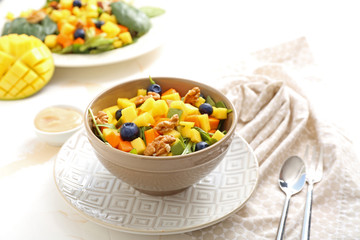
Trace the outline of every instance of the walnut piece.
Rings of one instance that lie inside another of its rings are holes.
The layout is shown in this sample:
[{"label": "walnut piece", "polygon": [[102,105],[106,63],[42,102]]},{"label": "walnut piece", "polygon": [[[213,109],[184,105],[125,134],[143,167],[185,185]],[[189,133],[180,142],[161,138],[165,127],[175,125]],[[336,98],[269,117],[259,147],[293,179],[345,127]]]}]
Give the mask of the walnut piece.
[{"label": "walnut piece", "polygon": [[46,17],[46,13],[44,11],[38,10],[40,11],[34,11],[25,19],[30,23],[37,23],[41,21]]},{"label": "walnut piece", "polygon": [[99,111],[95,117],[95,120],[97,124],[103,124],[108,123],[108,116],[105,112],[101,111]]},{"label": "walnut piece", "polygon": [[170,144],[176,141],[176,138],[170,135],[161,135],[157,137],[156,137],[153,142],[149,144],[146,148],[144,152],[144,155],[151,156],[165,156],[169,153],[171,149]]},{"label": "walnut piece", "polygon": [[169,120],[159,122],[154,128],[155,130],[161,134],[167,133],[168,132],[174,129],[175,129],[176,125],[177,127],[179,123],[179,118],[178,114],[174,114]]},{"label": "walnut piece", "polygon": [[194,88],[188,91],[184,98],[184,102],[187,103],[194,105],[197,101],[200,95],[200,88],[198,87],[194,87]]},{"label": "walnut piece", "polygon": [[160,99],[160,95],[158,93],[152,92],[147,92],[149,93],[145,96],[143,96],[141,95],[136,98],[135,103],[137,105],[139,105],[143,103],[149,98],[153,98],[154,100],[158,100]]}]

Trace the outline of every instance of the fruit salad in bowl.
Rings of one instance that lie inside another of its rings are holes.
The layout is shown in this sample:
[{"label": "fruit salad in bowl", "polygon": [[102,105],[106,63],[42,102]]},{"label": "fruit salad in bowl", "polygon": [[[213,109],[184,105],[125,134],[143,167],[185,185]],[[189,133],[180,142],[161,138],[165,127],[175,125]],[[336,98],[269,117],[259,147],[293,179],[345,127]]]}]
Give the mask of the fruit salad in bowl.
[{"label": "fruit salad in bowl", "polygon": [[144,88],[137,89],[136,95],[131,98],[118,98],[114,105],[107,107],[95,114],[89,109],[93,122],[94,128],[94,132],[104,142],[119,150],[136,154],[150,156],[162,156],[183,155],[198,151],[210,146],[223,138],[227,131],[221,129],[223,123],[232,109],[228,109],[222,100],[215,102],[210,95],[205,97],[201,92],[200,88],[196,86],[188,90],[183,97],[174,87],[163,91],[161,86],[150,78],[149,85],[146,89]]},{"label": "fruit salad in bowl", "polygon": [[180,192],[200,180],[213,170],[225,156],[234,135],[236,124],[236,114],[233,104],[219,91],[202,83],[186,79],[162,77],[155,78],[143,78],[122,83],[98,95],[89,105],[85,114],[85,127],[89,141],[101,163],[115,176],[142,192],[153,195],[166,195]]}]

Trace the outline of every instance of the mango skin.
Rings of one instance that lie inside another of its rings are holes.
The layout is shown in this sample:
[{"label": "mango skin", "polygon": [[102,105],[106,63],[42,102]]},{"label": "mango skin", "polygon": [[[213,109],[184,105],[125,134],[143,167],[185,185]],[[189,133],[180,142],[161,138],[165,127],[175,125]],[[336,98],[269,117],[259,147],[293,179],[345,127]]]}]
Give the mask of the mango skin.
[{"label": "mango skin", "polygon": [[51,52],[45,44],[36,37],[23,34],[11,34],[0,37],[0,100],[14,100],[26,98],[33,95],[42,89],[51,79],[54,73],[55,69],[54,61]]}]

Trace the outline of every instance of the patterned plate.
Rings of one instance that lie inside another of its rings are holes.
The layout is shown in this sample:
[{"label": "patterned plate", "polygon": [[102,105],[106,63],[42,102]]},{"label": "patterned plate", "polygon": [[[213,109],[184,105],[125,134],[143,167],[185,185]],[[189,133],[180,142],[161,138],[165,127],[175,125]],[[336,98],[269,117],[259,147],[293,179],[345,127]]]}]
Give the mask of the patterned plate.
[{"label": "patterned plate", "polygon": [[258,178],[258,164],[256,158],[248,144],[241,137],[236,136],[227,155],[215,170],[199,182],[186,190],[175,195],[158,197],[159,196],[150,196],[139,192],[115,177],[107,171],[97,159],[83,129],[72,136],[62,147],[55,162],[54,169],[55,181],[58,189],[67,202],[87,218],[106,227],[126,232],[140,234],[155,235],[181,233],[196,230],[216,223],[226,218],[241,208],[250,197],[256,186]]}]

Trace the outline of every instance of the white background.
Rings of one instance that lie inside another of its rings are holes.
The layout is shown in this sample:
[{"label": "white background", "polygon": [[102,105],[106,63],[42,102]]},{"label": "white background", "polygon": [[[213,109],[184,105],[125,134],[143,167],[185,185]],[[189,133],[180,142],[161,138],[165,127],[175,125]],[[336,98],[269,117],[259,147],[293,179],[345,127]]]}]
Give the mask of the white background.
[{"label": "white background", "polygon": [[[360,47],[360,22],[359,5],[357,1],[195,1],[185,0],[167,1],[134,1],[140,6],[145,4],[165,8],[168,19],[166,23],[166,40],[162,47],[135,59],[99,67],[85,68],[56,68],[53,78],[43,90],[31,98],[15,101],[0,101],[0,123],[2,127],[0,139],[0,192],[0,239],[186,239],[186,235],[176,236],[137,236],[110,230],[87,221],[67,205],[56,190],[52,174],[53,163],[59,148],[49,146],[39,141],[34,134],[32,120],[37,111],[51,104],[69,103],[84,109],[89,101],[102,90],[123,80],[150,76],[165,76],[186,77],[221,87],[225,83],[213,81],[223,67],[236,62],[248,53],[305,36],[316,60],[316,69],[321,73],[319,82],[301,83],[318,113],[327,121],[331,122],[347,135],[360,155],[359,112],[360,95],[359,91],[360,71],[359,65]],[[1,0],[0,5],[0,14],[1,20],[9,10],[15,13],[42,5],[42,1]]]}]

